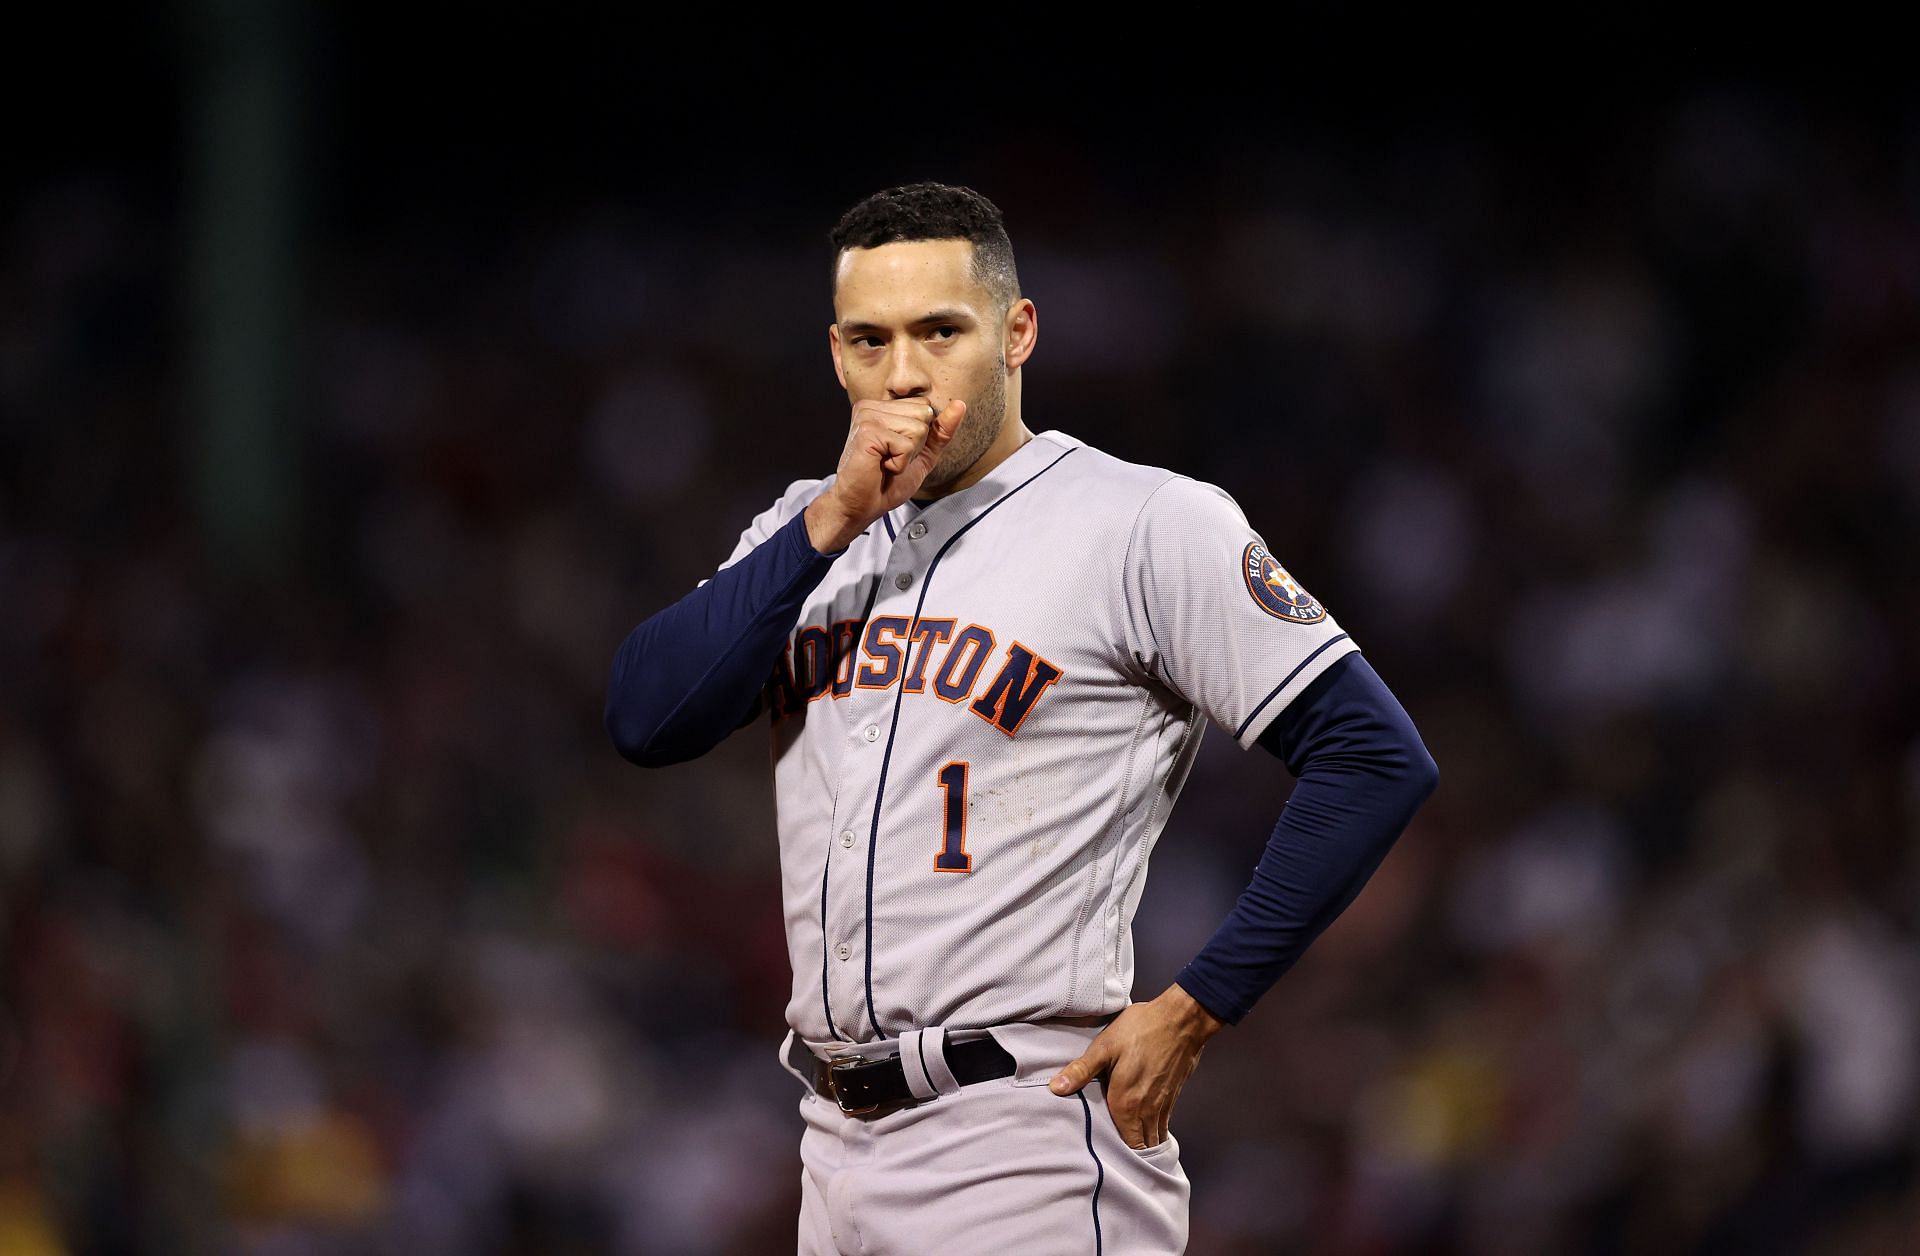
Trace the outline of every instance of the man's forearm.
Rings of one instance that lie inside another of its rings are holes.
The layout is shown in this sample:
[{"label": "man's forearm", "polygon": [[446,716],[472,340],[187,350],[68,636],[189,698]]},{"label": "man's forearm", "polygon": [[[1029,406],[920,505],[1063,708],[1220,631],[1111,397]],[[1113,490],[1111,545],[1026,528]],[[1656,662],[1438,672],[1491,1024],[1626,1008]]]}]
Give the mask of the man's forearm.
[{"label": "man's forearm", "polygon": [[1236,1024],[1359,892],[1438,781],[1438,770],[1404,711],[1361,655],[1353,654],[1333,666],[1261,735],[1260,743],[1285,761],[1299,779],[1246,889],[1209,943],[1176,978],[1177,984],[1219,1019]]},{"label": "man's forearm", "polygon": [[803,511],[736,563],[636,627],[619,648],[613,664],[604,716],[609,736],[623,757],[644,767],[664,766],[698,757],[727,737],[752,709],[808,594],[817,586],[838,554],[823,554],[810,542],[807,516]]}]

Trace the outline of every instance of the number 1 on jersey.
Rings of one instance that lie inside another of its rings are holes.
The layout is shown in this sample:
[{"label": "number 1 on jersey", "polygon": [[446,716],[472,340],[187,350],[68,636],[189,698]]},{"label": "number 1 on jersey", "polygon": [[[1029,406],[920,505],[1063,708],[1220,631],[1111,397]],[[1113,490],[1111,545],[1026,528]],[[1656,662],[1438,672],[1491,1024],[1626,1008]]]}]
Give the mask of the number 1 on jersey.
[{"label": "number 1 on jersey", "polygon": [[966,851],[967,787],[969,765],[968,761],[954,761],[943,766],[937,773],[937,781],[944,794],[943,820],[944,826],[943,844],[934,861],[935,871],[966,873],[971,872],[971,855]]}]

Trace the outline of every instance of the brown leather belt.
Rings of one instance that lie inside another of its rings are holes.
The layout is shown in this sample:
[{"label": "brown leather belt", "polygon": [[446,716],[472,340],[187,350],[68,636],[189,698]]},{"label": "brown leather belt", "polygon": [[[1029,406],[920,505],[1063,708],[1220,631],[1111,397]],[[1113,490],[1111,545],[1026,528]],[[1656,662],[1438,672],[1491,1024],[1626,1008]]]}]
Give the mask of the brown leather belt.
[{"label": "brown leather belt", "polygon": [[[894,1055],[881,1060],[868,1061],[846,1056],[829,1061],[815,1058],[813,1086],[820,1095],[835,1101],[846,1115],[881,1116],[918,1102],[908,1085],[900,1056]],[[1015,1059],[990,1036],[963,1042],[945,1042],[943,1056],[956,1081],[962,1086],[1009,1076],[1016,1071]]]}]

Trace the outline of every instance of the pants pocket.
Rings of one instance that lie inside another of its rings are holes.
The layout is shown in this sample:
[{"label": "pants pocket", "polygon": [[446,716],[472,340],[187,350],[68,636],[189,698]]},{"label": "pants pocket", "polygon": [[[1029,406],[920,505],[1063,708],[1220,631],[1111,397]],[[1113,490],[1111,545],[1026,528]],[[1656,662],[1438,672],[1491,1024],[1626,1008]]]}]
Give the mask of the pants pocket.
[{"label": "pants pocket", "polygon": [[1145,1148],[1133,1147],[1120,1131],[1106,1102],[1104,1083],[1097,1081],[1085,1088],[1089,1104],[1098,1110],[1095,1116],[1096,1124],[1103,1126],[1112,1143],[1116,1143],[1127,1154],[1155,1168],[1171,1171],[1177,1163],[1179,1149],[1177,1139],[1169,1126],[1167,1137],[1158,1143]]}]

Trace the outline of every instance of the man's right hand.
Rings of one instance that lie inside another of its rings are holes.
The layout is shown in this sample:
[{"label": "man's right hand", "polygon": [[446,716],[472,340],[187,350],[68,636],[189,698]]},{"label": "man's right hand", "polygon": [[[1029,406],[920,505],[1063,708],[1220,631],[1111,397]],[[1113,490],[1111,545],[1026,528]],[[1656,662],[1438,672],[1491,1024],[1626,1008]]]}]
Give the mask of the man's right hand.
[{"label": "man's right hand", "polygon": [[936,412],[932,402],[917,398],[898,400],[866,400],[854,405],[850,430],[832,486],[806,508],[806,525],[812,546],[823,554],[844,549],[876,519],[916,494],[966,417],[967,404],[956,398]]}]

